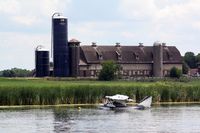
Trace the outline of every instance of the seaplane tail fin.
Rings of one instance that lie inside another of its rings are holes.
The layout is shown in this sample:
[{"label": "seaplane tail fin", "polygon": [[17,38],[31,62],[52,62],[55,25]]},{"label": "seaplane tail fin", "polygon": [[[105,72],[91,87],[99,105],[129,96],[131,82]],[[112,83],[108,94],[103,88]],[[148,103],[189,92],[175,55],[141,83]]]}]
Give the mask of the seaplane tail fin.
[{"label": "seaplane tail fin", "polygon": [[143,106],[145,108],[150,108],[152,103],[152,96],[147,96],[149,97],[145,97],[137,106]]}]

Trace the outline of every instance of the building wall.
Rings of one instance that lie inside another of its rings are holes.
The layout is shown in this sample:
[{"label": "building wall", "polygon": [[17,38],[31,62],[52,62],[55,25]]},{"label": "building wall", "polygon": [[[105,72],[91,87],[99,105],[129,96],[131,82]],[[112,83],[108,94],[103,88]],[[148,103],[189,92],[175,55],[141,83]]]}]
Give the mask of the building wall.
[{"label": "building wall", "polygon": [[130,69],[138,70],[142,70],[140,69],[145,70],[151,70],[152,68],[152,64],[120,64],[122,65],[124,70],[132,70]]},{"label": "building wall", "polygon": [[182,64],[163,64],[163,76],[169,76],[171,68],[175,67],[181,70],[182,70]]},{"label": "building wall", "polygon": [[80,66],[79,65],[80,72],[80,76],[83,77],[97,77],[99,73],[102,68],[103,67],[99,64],[88,64],[90,65]]},{"label": "building wall", "polygon": [[122,71],[122,75],[125,77],[133,77],[148,76],[146,77],[152,76],[152,64],[121,64],[122,68],[123,68]]},{"label": "building wall", "polygon": [[[121,71],[120,71],[123,77],[133,77],[144,76],[148,76],[146,77],[152,76],[152,64],[120,64],[121,68],[122,68]],[[83,66],[79,66],[80,70],[80,76],[83,77],[97,77],[99,73],[102,68],[103,67],[99,64],[89,64],[91,65]]]},{"label": "building wall", "polygon": [[[122,70],[120,71],[123,77],[152,77],[153,71],[153,64],[120,64],[122,68]],[[80,66],[80,75],[78,76],[85,77],[97,77],[99,73],[102,68],[103,67],[99,64],[89,64],[91,65],[84,66]],[[182,64],[163,64],[163,76],[169,76],[171,68],[174,67],[178,68],[178,69],[182,70]]]}]

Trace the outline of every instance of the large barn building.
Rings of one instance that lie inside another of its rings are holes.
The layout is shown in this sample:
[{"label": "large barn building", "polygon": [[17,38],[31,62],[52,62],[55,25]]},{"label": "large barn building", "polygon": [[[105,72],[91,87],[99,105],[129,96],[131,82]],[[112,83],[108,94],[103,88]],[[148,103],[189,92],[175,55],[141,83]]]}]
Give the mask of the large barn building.
[{"label": "large barn building", "polygon": [[[174,46],[168,46],[164,43],[156,42],[151,46],[145,46],[141,43],[137,46],[138,45],[126,46],[118,43],[111,45],[97,45],[95,42],[90,45],[80,45],[79,41],[75,39],[68,41],[68,35],[67,18],[63,17],[59,13],[55,13],[52,17],[52,34],[53,74],[54,77],[97,77],[99,73],[102,68],[101,63],[108,60],[112,60],[121,66],[121,75],[124,77],[159,77],[168,76],[171,68],[176,66],[178,69],[182,69],[182,58],[180,53],[178,49]],[[36,76],[42,77],[43,76],[49,76],[49,68],[47,61],[49,61],[46,56],[47,51],[41,49],[37,50],[36,48]]]},{"label": "large barn building", "polygon": [[99,73],[102,68],[101,63],[108,60],[112,60],[121,66],[121,73],[123,77],[158,77],[169,76],[170,69],[173,67],[177,67],[178,69],[182,69],[182,58],[180,53],[176,47],[172,46],[166,46],[166,44],[157,42],[154,43],[153,46],[143,46],[141,43],[137,46],[123,46],[118,43],[115,45],[105,46],[92,43],[92,45],[86,45],[80,46],[80,42],[74,39],[69,41],[69,46],[71,49],[71,75],[77,77],[75,76],[86,77],[97,77]]}]

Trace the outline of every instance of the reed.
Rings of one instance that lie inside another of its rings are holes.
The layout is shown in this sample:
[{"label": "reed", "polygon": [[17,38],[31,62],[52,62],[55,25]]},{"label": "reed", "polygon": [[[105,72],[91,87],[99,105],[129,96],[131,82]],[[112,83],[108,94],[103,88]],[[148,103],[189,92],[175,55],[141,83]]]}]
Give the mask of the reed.
[{"label": "reed", "polygon": [[73,80],[67,81],[63,80],[61,81],[57,81],[45,79],[10,79],[0,78],[0,105],[45,105],[68,104],[77,104],[98,103],[102,102],[102,100],[106,95],[123,94],[127,95],[134,99],[138,102],[145,96],[149,95],[153,96],[153,101],[156,102],[200,102],[200,84],[198,80],[185,82],[169,81],[145,82],[121,81],[108,81],[110,82],[102,81],[77,81]]}]

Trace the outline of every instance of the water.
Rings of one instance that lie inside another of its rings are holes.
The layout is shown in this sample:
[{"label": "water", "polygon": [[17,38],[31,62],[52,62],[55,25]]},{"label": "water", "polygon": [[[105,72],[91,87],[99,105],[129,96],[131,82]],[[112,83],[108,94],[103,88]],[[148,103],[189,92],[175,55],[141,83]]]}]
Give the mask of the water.
[{"label": "water", "polygon": [[20,109],[0,109],[0,133],[64,133],[73,132],[77,133],[81,132],[92,133],[130,133],[144,133],[142,132],[153,133],[200,133],[200,105],[182,105],[180,106],[167,106],[163,107],[159,106],[155,107],[155,106],[148,110],[135,110],[132,108],[128,108],[124,110],[103,110],[96,107],[82,108],[81,109],[77,107],[73,108],[65,107],[44,108],[26,109],[28,108]]}]

